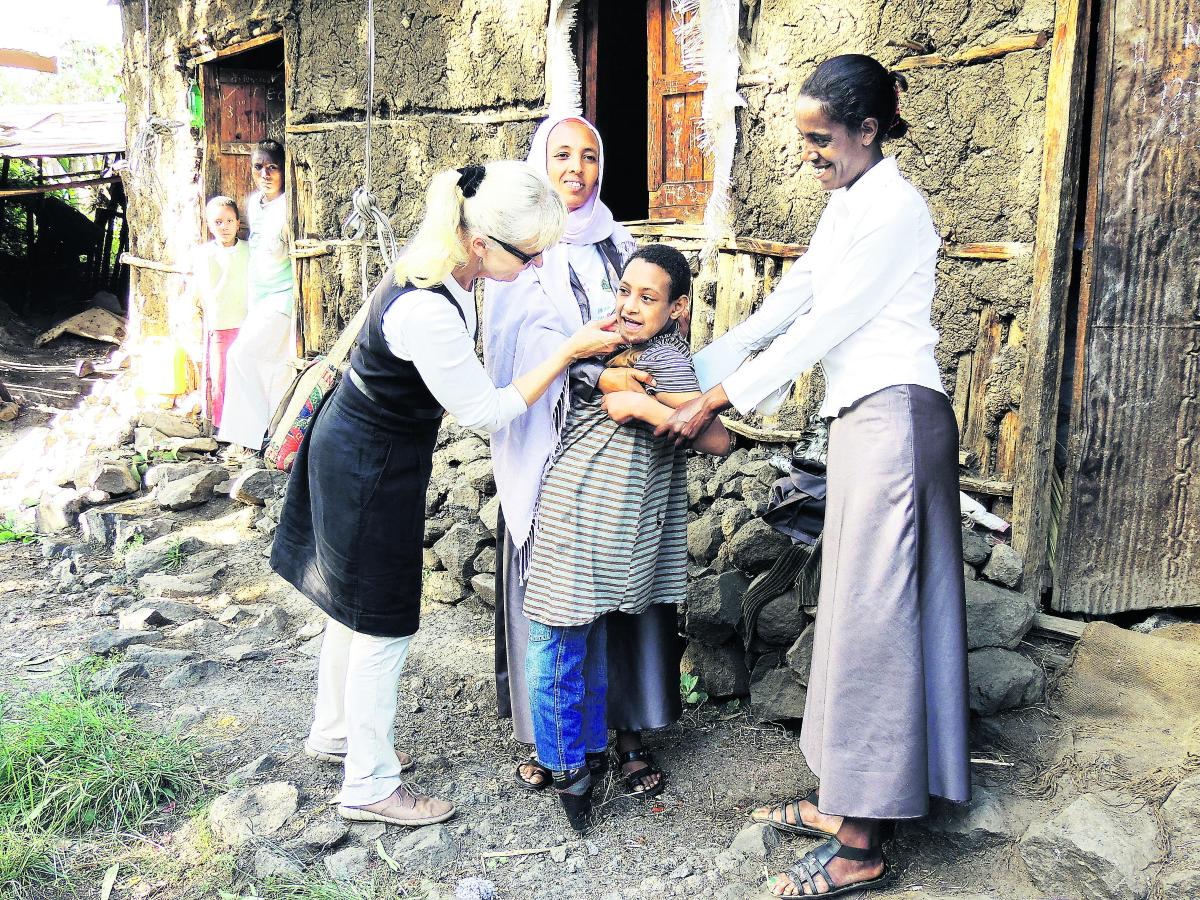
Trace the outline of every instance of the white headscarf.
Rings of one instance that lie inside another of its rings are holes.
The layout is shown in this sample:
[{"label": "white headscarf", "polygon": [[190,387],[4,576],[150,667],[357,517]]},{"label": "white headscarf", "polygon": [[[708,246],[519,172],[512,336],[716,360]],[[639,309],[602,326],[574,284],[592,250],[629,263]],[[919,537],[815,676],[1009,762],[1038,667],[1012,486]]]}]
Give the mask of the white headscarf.
[{"label": "white headscarf", "polygon": [[[637,247],[627,229],[615,222],[611,212],[599,197],[604,171],[604,145],[594,127],[576,111],[551,115],[540,124],[532,140],[528,161],[539,171],[546,172],[547,144],[551,131],[564,120],[580,121],[592,131],[599,149],[599,173],[593,193],[581,207],[569,213],[565,234],[560,243],[545,251],[541,268],[529,267],[512,283],[486,282],[484,312],[484,354],[486,367],[495,385],[505,385],[547,359],[561,343],[584,323],[570,284],[567,245],[595,244],[611,238],[624,259]],[[568,380],[564,374],[521,416],[491,437],[492,461],[505,524],[513,544],[523,549],[522,572],[527,562],[542,477],[547,464],[558,447],[569,404]]]}]

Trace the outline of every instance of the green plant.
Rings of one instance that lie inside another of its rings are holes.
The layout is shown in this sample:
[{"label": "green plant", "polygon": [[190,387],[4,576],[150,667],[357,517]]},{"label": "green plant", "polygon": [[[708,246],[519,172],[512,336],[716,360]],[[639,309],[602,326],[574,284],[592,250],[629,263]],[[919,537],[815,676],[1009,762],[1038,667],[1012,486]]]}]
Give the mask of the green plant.
[{"label": "green plant", "polygon": [[113,554],[113,562],[118,565],[123,565],[125,558],[132,549],[142,546],[145,542],[144,534],[139,533],[135,533],[124,542],[115,548]]},{"label": "green plant", "polygon": [[35,835],[77,834],[91,827],[131,830],[138,828],[159,808],[194,797],[201,787],[194,748],[185,740],[148,731],[132,720],[119,697],[109,694],[88,695],[84,668],[73,669],[67,689],[33,695],[11,710],[0,704],[0,825]]},{"label": "green plant", "polygon": [[693,673],[681,673],[680,680],[680,694],[685,704],[699,706],[708,701],[709,695],[700,688],[699,676]]},{"label": "green plant", "polygon": [[49,840],[39,835],[31,835],[10,826],[0,825],[0,896],[20,899],[46,895],[46,885],[62,878]]},{"label": "green plant", "polygon": [[238,893],[223,890],[218,892],[219,900],[370,900],[375,891],[366,892],[356,887],[338,882],[319,875],[296,874],[285,876],[274,876],[258,885],[245,888]]},{"label": "green plant", "polygon": [[186,552],[183,550],[182,541],[177,540],[172,543],[167,555],[167,565],[166,567],[168,571],[175,571],[181,568],[186,558]]},{"label": "green plant", "polygon": [[17,521],[14,515],[10,513],[6,513],[0,523],[0,544],[13,543],[27,544],[36,540],[36,534],[32,528]]}]

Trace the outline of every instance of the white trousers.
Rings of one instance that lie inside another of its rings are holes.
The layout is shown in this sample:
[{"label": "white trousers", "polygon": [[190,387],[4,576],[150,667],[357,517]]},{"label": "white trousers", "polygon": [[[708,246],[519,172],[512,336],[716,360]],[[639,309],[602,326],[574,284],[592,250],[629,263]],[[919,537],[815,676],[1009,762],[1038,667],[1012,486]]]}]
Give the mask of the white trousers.
[{"label": "white trousers", "polygon": [[362,806],[385,799],[401,784],[401,771],[395,748],[395,724],[398,684],[410,643],[411,637],[391,638],[376,637],[356,632],[331,619],[326,624],[319,663],[317,696],[313,723],[307,743],[310,749],[329,753],[346,754],[343,784],[339,799],[344,806]]},{"label": "white trousers", "polygon": [[221,425],[216,438],[255,450],[261,449],[269,422],[294,375],[290,362],[294,354],[291,344],[291,317],[270,308],[261,307],[249,314],[228,352],[226,378],[226,389]]}]

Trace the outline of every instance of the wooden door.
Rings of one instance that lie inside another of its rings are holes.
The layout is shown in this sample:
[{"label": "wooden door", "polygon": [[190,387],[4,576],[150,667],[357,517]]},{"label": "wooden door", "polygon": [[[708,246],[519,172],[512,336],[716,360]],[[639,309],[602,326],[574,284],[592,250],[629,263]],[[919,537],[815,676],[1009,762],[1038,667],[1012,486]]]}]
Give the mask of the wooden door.
[{"label": "wooden door", "polygon": [[669,0],[648,0],[647,15],[648,62],[648,169],[649,215],[650,219],[677,219],[683,222],[701,222],[712,187],[711,159],[700,147],[701,104],[705,85],[695,74],[685,71],[681,62],[679,42],[675,33],[676,22]]},{"label": "wooden door", "polygon": [[1136,609],[1200,604],[1200,227],[1200,40],[1200,0],[1101,0],[1094,114],[1064,506],[1058,553],[1054,606],[1058,609],[1103,614]]},{"label": "wooden door", "polygon": [[282,139],[284,127],[284,84],[282,71],[234,67],[213,62],[206,64],[203,81],[206,136],[205,188],[207,197],[222,194],[232,197],[240,204],[253,188],[250,165],[250,154],[255,144],[269,137]]}]

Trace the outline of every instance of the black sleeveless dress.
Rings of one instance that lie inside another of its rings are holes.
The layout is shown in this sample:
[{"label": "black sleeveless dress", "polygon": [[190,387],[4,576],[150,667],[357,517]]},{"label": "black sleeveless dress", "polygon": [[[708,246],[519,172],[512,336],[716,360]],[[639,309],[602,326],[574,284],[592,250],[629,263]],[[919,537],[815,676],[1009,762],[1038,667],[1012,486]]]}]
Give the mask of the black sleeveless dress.
[{"label": "black sleeveless dress", "polygon": [[[315,417],[295,459],[280,521],[272,544],[271,567],[336,621],[355,631],[379,637],[403,637],[415,633],[419,627],[425,501],[437,435],[443,412],[413,364],[392,355],[381,330],[384,312],[414,287],[396,285],[390,271],[370,298],[371,308],[351,357],[350,369]],[[439,286],[432,289],[463,315],[446,288]]]}]

